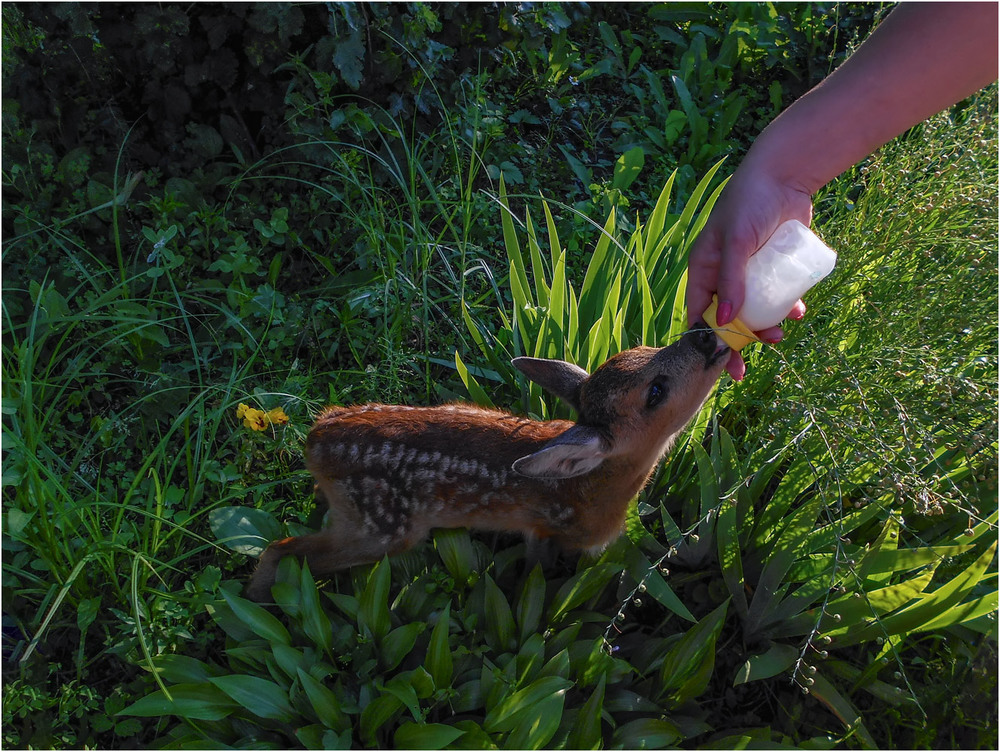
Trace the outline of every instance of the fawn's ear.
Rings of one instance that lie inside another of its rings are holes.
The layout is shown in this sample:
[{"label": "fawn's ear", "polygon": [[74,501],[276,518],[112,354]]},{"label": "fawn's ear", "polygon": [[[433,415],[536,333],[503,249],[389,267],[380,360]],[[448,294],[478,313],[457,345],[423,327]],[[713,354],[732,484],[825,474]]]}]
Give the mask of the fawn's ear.
[{"label": "fawn's ear", "polygon": [[528,477],[543,479],[563,479],[582,475],[596,468],[609,454],[606,442],[597,430],[585,426],[575,425],[550,441],[541,449],[534,453],[520,458],[513,463],[512,469],[519,474]]},{"label": "fawn's ear", "polygon": [[589,375],[583,368],[565,361],[528,357],[517,357],[511,361],[513,365],[532,381],[564,400],[579,412],[579,405],[580,387]]}]

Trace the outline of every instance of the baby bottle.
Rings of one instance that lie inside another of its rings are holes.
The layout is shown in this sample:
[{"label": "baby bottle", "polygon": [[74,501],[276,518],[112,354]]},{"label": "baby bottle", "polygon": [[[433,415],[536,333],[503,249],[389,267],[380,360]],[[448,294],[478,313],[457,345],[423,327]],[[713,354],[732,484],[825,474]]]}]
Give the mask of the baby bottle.
[{"label": "baby bottle", "polygon": [[798,299],[833,270],[837,255],[819,239],[808,227],[796,220],[789,220],[780,225],[762,247],[749,258],[746,268],[745,289],[745,301],[735,319],[721,328],[716,322],[717,295],[702,317],[732,349],[738,350],[759,339],[754,333],[780,323]]}]

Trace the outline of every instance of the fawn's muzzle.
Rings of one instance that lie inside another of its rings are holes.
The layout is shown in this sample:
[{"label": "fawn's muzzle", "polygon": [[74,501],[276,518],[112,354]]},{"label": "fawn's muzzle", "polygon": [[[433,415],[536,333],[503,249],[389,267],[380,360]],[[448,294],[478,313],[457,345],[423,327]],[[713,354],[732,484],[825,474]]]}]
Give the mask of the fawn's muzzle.
[{"label": "fawn's muzzle", "polygon": [[683,336],[681,341],[698,351],[705,359],[705,366],[707,369],[729,355],[729,346],[717,336],[713,329],[703,322],[699,321],[695,324]]}]

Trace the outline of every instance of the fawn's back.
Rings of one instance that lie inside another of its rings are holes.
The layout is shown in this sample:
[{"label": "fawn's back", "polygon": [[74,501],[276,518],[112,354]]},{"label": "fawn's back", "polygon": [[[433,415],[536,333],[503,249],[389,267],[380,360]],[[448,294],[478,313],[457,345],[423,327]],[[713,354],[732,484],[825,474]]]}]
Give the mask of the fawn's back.
[{"label": "fawn's back", "polygon": [[566,522],[566,512],[557,503],[536,502],[554,488],[555,480],[522,476],[511,468],[516,460],[537,450],[574,425],[567,421],[536,421],[470,405],[457,404],[438,407],[411,407],[380,405],[326,409],[319,417],[306,442],[306,464],[326,499],[347,497],[353,501],[345,511],[364,536],[375,536],[387,546],[414,536],[421,538],[428,528],[462,526],[529,531],[539,537],[548,537],[555,532],[554,524]]}]

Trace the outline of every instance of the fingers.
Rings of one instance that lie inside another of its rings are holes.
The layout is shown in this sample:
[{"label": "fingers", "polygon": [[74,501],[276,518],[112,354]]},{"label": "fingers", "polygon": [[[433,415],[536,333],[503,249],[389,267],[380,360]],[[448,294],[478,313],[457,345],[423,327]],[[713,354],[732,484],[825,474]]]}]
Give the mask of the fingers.
[{"label": "fingers", "polygon": [[770,344],[777,344],[783,339],[783,331],[779,326],[774,326],[761,331],[755,332],[759,339],[764,342]]},{"label": "fingers", "polygon": [[800,299],[794,304],[792,309],[786,317],[787,318],[795,320],[801,320],[804,316],[807,309],[803,301]]},{"label": "fingers", "polygon": [[743,380],[745,376],[746,370],[745,362],[739,352],[734,350],[731,354],[726,366],[726,370],[734,380],[738,382]]},{"label": "fingers", "polygon": [[701,319],[702,315],[711,303],[715,285],[716,270],[720,253],[720,248],[714,233],[706,228],[698,237],[692,247],[689,262],[686,292],[686,302],[688,322],[689,326],[693,325]]}]

